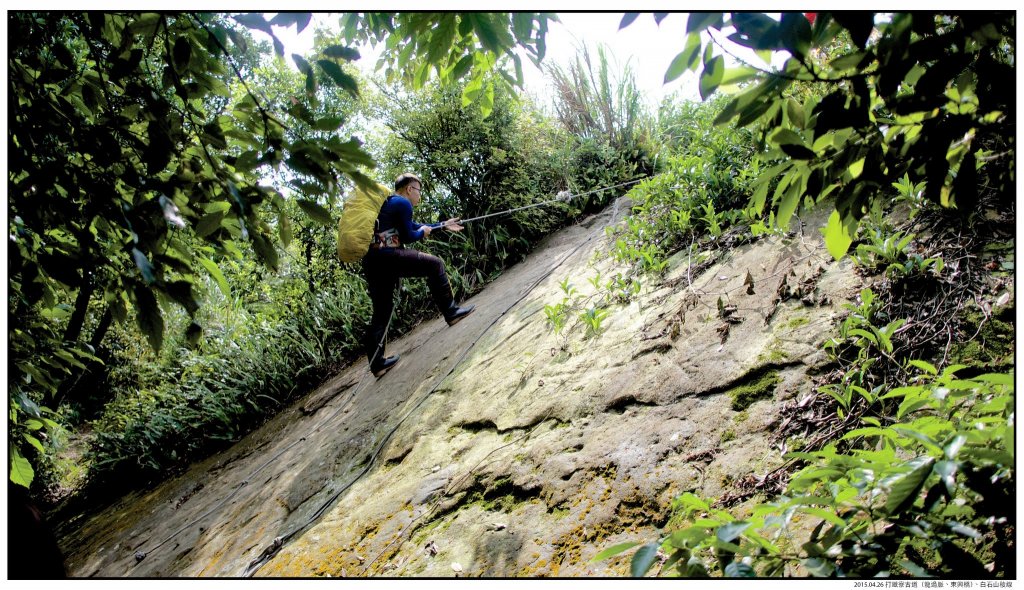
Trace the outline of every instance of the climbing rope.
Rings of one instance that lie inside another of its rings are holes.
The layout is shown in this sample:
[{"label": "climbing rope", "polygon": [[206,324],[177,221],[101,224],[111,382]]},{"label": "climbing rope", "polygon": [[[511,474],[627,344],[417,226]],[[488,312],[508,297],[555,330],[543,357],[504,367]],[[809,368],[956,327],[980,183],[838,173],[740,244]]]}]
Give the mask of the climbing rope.
[{"label": "climbing rope", "polygon": [[[520,211],[536,207],[544,206],[559,202],[569,202],[573,199],[586,196],[592,194],[623,187],[635,184],[647,178],[647,176],[642,176],[622,183],[577,194],[573,194],[567,191],[562,191],[553,199],[519,207],[487,214],[467,219],[463,219],[458,222],[460,225],[481,220],[492,217],[507,215]],[[442,227],[447,224],[443,222]]]}]

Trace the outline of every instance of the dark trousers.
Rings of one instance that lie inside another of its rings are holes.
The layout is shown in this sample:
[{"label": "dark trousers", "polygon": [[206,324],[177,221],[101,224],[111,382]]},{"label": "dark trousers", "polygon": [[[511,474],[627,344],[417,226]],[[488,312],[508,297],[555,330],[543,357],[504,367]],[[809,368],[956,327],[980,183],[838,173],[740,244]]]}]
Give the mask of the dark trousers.
[{"label": "dark trousers", "polygon": [[398,286],[400,278],[413,277],[425,277],[434,303],[445,316],[455,305],[452,291],[442,260],[438,257],[411,249],[392,248],[372,249],[363,257],[363,267],[373,308],[372,318],[363,342],[365,352],[372,367],[380,363],[385,357],[385,335],[394,307],[394,294]]}]

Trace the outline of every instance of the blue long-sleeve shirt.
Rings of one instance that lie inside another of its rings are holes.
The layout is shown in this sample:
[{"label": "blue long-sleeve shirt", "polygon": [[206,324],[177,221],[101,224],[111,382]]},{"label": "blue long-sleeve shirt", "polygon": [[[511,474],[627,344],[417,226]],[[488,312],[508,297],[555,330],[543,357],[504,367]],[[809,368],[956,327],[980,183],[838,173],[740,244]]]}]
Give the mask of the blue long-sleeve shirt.
[{"label": "blue long-sleeve shirt", "polygon": [[424,232],[419,228],[423,225],[427,225],[433,229],[440,227],[440,223],[434,224],[422,224],[412,221],[412,204],[407,198],[393,193],[384,203],[377,218],[377,232],[383,232],[393,228],[398,232],[400,240],[403,244],[409,244],[418,241],[424,237]]}]

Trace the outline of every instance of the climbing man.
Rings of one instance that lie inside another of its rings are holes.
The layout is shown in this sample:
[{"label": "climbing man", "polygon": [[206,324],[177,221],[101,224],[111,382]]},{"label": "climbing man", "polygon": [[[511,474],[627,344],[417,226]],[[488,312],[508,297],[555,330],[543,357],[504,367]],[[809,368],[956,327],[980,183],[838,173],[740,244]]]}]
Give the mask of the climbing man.
[{"label": "climbing man", "polygon": [[443,314],[450,327],[472,312],[475,306],[459,307],[455,302],[443,262],[439,257],[403,247],[429,236],[431,232],[440,229],[458,232],[463,229],[459,218],[453,218],[443,223],[424,225],[412,221],[412,209],[421,202],[421,180],[412,173],[404,173],[396,179],[393,194],[386,199],[376,221],[374,239],[368,252],[363,259],[363,267],[373,308],[372,318],[365,338],[364,344],[371,371],[379,379],[399,361],[399,355],[385,357],[385,336],[394,305],[394,294],[402,277],[425,277],[434,303]]}]

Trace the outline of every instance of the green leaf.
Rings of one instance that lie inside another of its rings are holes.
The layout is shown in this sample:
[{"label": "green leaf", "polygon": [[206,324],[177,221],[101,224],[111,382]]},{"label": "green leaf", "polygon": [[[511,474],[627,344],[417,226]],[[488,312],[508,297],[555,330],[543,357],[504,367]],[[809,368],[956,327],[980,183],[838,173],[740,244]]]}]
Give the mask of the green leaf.
[{"label": "green leaf", "polygon": [[856,231],[857,221],[851,217],[843,219],[837,210],[833,210],[829,218],[826,228],[823,230],[826,246],[829,252],[835,260],[841,259],[848,251]]},{"label": "green leaf", "polygon": [[260,232],[251,232],[250,237],[254,249],[260,260],[273,270],[277,271],[279,262],[279,257],[276,249],[272,243]]},{"label": "green leaf", "polygon": [[41,442],[35,437],[31,435],[25,434],[23,437],[26,441],[40,453],[45,453],[45,450]]},{"label": "green leaf", "polygon": [[485,84],[483,93],[480,95],[479,106],[482,118],[487,118],[491,113],[493,111],[495,86],[492,81],[487,81]]},{"label": "green leaf", "polygon": [[812,150],[803,145],[797,144],[783,144],[779,147],[786,155],[795,160],[810,160],[816,158],[816,153]]},{"label": "green leaf", "polygon": [[338,130],[345,123],[345,117],[341,116],[328,116],[316,120],[313,126],[314,129],[322,131],[333,131]]},{"label": "green leaf", "polygon": [[843,70],[857,68],[862,61],[869,55],[862,51],[856,51],[851,53],[841,56],[831,61],[829,65],[835,70]]},{"label": "green leaf", "polygon": [[908,361],[908,364],[915,367],[924,372],[930,375],[937,375],[938,371],[936,367],[930,363],[925,361],[916,359],[911,359],[913,360]]},{"label": "green leaf", "polygon": [[440,62],[445,55],[451,51],[452,45],[456,31],[456,23],[454,15],[442,15],[437,26],[432,32],[430,36],[426,57],[426,61],[432,64]]},{"label": "green leaf", "polygon": [[162,347],[163,339],[164,323],[161,310],[155,296],[151,290],[141,285],[136,285],[134,291],[136,307],[136,320],[141,332],[145,335],[154,352],[159,352]]},{"label": "green leaf", "polygon": [[203,331],[202,326],[196,322],[192,321],[186,329],[185,338],[186,336],[186,342],[192,347],[196,347],[199,343],[202,337]]},{"label": "green leaf", "polygon": [[689,34],[702,32],[708,28],[720,29],[723,24],[723,17],[722,13],[710,13],[694,12],[689,15],[687,22],[686,32]]},{"label": "green leaf", "polygon": [[195,232],[198,237],[206,237],[220,229],[222,220],[225,218],[225,212],[221,211],[217,211],[203,216],[196,225]]},{"label": "green leaf", "polygon": [[317,64],[329,77],[336,85],[349,93],[354,98],[358,98],[359,94],[358,83],[353,77],[343,71],[341,67],[335,62],[328,60],[317,60]]},{"label": "green leaf", "polygon": [[752,196],[751,195],[750,204],[759,215],[763,212],[766,199],[770,184],[766,182],[759,183]]},{"label": "green leaf", "polygon": [[702,100],[706,100],[717,88],[723,79],[725,67],[723,57],[720,55],[713,57],[706,63],[699,82],[699,89]]},{"label": "green leaf", "polygon": [[833,19],[841,26],[850,31],[851,38],[858,47],[864,48],[874,27],[873,17],[873,13],[865,11],[839,11],[832,14]]},{"label": "green leaf", "polygon": [[34,478],[34,471],[29,461],[21,455],[20,451],[13,445],[9,445],[9,459],[11,466],[9,479],[14,484],[29,488]]},{"label": "green leaf", "polygon": [[785,128],[780,128],[773,134],[769,140],[778,145],[789,144],[805,145],[802,137],[791,129]]},{"label": "green leaf", "polygon": [[455,80],[463,78],[470,70],[473,64],[473,55],[466,55],[455,65],[450,74],[450,77]]},{"label": "green leaf", "polygon": [[304,199],[298,199],[296,203],[312,220],[324,226],[329,227],[333,226],[334,222],[329,211],[322,206],[312,201]]},{"label": "green leaf", "polygon": [[622,18],[618,27],[618,31],[632,24],[639,15],[639,13],[624,13],[623,18]]},{"label": "green leaf", "polygon": [[780,39],[784,47],[795,56],[802,59],[809,52],[811,43],[811,27],[809,22],[801,13],[789,12],[783,12],[779,26],[780,32]]},{"label": "green leaf", "polygon": [[288,27],[297,22],[297,17],[301,16],[294,13],[287,12],[283,12],[275,15],[269,22],[272,26]]},{"label": "green leaf", "polygon": [[496,54],[500,54],[503,50],[498,31],[491,20],[489,15],[485,13],[474,13],[468,14],[463,18],[471,19],[473,29],[484,48]]},{"label": "green leaf", "polygon": [[127,29],[130,33],[149,36],[154,34],[161,21],[162,15],[158,13],[144,13],[129,22]]},{"label": "green leaf", "polygon": [[529,13],[516,12],[512,14],[513,22],[513,32],[517,41],[521,43],[525,43],[530,41],[533,28],[534,16]]},{"label": "green leaf", "polygon": [[149,141],[144,150],[143,156],[147,166],[148,175],[154,176],[165,168],[172,158],[174,151],[174,144],[168,136],[163,121],[148,121],[146,132]]},{"label": "green leaf", "polygon": [[[362,143],[357,137],[352,137],[349,141],[340,143],[334,142],[329,143],[329,148],[346,162],[358,166],[374,167],[375,163],[371,156],[366,151],[362,149]],[[358,178],[353,175],[353,179],[358,182]]]},{"label": "green leaf", "polygon": [[891,428],[901,434],[915,439],[921,443],[930,450],[937,453],[942,451],[941,447],[933,439],[923,432],[911,426],[905,425],[895,425]]},{"label": "green leaf", "polygon": [[144,253],[137,248],[132,248],[132,257],[141,274],[146,285],[151,285],[156,281],[155,268],[150,262]]},{"label": "green leaf", "polygon": [[786,100],[786,108],[790,123],[797,128],[804,128],[806,124],[806,118],[804,108],[800,103],[793,99],[791,98]]},{"label": "green leaf", "polygon": [[631,561],[631,577],[643,577],[650,569],[657,558],[657,554],[659,547],[659,543],[649,543],[638,550]]},{"label": "green leaf", "polygon": [[935,460],[930,457],[919,457],[909,463],[915,467],[909,472],[901,476],[891,485],[890,492],[886,500],[885,506],[887,514],[891,516],[897,516],[912,506],[916,500],[925,482],[931,473]]},{"label": "green leaf", "polygon": [[204,139],[210,143],[214,147],[218,149],[222,149],[227,147],[227,144],[224,132],[216,120],[203,127]]},{"label": "green leaf", "polygon": [[674,551],[662,565],[662,571],[670,570],[672,567],[676,567],[677,571],[683,572],[682,571],[683,564],[680,562],[684,559],[689,559],[691,556],[691,552],[686,549],[678,549]]},{"label": "green leaf", "polygon": [[934,467],[934,472],[939,476],[940,480],[945,486],[951,497],[955,494],[955,475],[959,465],[954,461],[938,461]]},{"label": "green leaf", "polygon": [[737,84],[744,81],[757,77],[759,73],[757,70],[748,66],[740,66],[732,68],[726,69],[720,82],[720,87]]},{"label": "green leaf", "polygon": [[291,57],[297,68],[301,73],[308,76],[312,71],[312,67],[306,59],[302,56],[298,54],[292,54]]},{"label": "green leaf", "polygon": [[[825,552],[825,548],[821,543],[810,541],[802,544],[801,547],[809,557],[821,557]],[[821,528],[825,523],[825,521],[821,521],[816,527],[812,538],[817,538]]]},{"label": "green leaf", "polygon": [[240,24],[248,28],[255,29],[271,34],[273,33],[270,25],[262,15],[252,13],[233,15],[233,19]]},{"label": "green leaf", "polygon": [[714,55],[713,49],[715,44],[709,43],[704,48],[701,61],[705,66],[710,62]]},{"label": "green leaf", "polygon": [[356,48],[339,45],[333,45],[323,49],[322,54],[330,58],[341,59],[347,61],[354,61],[360,59],[360,53]]},{"label": "green leaf", "polygon": [[853,179],[858,178],[862,173],[864,168],[865,162],[865,158],[861,158],[854,162],[848,167],[848,171]]},{"label": "green leaf", "polygon": [[702,560],[696,556],[692,556],[688,561],[687,565],[686,576],[691,577],[701,577],[705,578],[710,576],[706,566]]},{"label": "green leaf", "polygon": [[[687,36],[686,43],[682,52],[674,59],[667,72],[665,82],[669,82],[669,72],[680,65],[691,71],[696,71],[699,63],[701,44],[700,34],[692,34]],[[676,74],[672,79],[678,78]]]},{"label": "green leaf", "polygon": [[224,296],[230,298],[230,289],[225,277],[217,265],[213,261],[199,256],[198,260],[200,263],[207,271],[217,284]]},{"label": "green leaf", "polygon": [[787,229],[789,225],[790,219],[795,212],[802,196],[802,184],[794,179],[785,193],[779,204],[776,219],[777,225],[783,229]]},{"label": "green leaf", "polygon": [[666,84],[673,81],[678,78],[688,69],[691,59],[696,53],[691,54],[685,49],[681,52],[673,59],[666,71],[663,82]]},{"label": "green leaf", "polygon": [[926,569],[908,560],[900,560],[900,565],[909,572],[911,576],[922,578],[932,577],[932,574]]},{"label": "green leaf", "polygon": [[278,221],[279,236],[282,244],[286,249],[289,246],[293,238],[293,233],[290,218],[283,212],[279,214]]},{"label": "green leaf", "polygon": [[720,541],[727,542],[731,542],[737,538],[747,529],[751,526],[751,523],[742,521],[738,521],[725,524],[719,527],[716,531],[716,536]]},{"label": "green leaf", "polygon": [[847,526],[846,521],[837,515],[833,511],[825,509],[807,506],[798,508],[801,512],[824,519],[823,520],[841,527]]},{"label": "green leaf", "polygon": [[668,538],[671,545],[675,547],[681,547],[691,548],[695,547],[710,536],[703,527],[691,526],[684,529],[674,531]]},{"label": "green leaf", "polygon": [[819,577],[828,577],[832,575],[835,570],[834,564],[824,559],[818,558],[809,558],[807,559],[802,559],[801,563],[808,571],[812,576]]},{"label": "green leaf", "polygon": [[982,535],[974,528],[957,522],[950,522],[949,525],[950,530],[962,536],[965,536],[977,540],[982,539]]},{"label": "green leaf", "polygon": [[944,454],[948,459],[952,460],[956,458],[960,450],[968,439],[962,435],[957,435],[944,449]]},{"label": "green leaf", "polygon": [[164,290],[173,300],[181,305],[190,315],[194,315],[199,309],[199,305],[193,293],[193,284],[187,281],[180,280],[170,282],[166,284]]},{"label": "green leaf", "polygon": [[732,561],[725,568],[725,573],[727,577],[734,578],[751,578],[756,577],[756,574],[752,567],[744,563],[736,561]]},{"label": "green leaf", "polygon": [[188,68],[192,53],[192,48],[186,36],[179,36],[176,40],[172,52],[174,69],[179,74],[184,73]]},{"label": "green leaf", "polygon": [[607,548],[601,551],[590,560],[589,563],[596,563],[617,555],[629,549],[638,545],[640,543],[632,542],[624,542]]},{"label": "green leaf", "polygon": [[981,375],[975,378],[976,380],[999,385],[1010,386],[1014,386],[1014,379],[1011,373],[992,373]]}]

